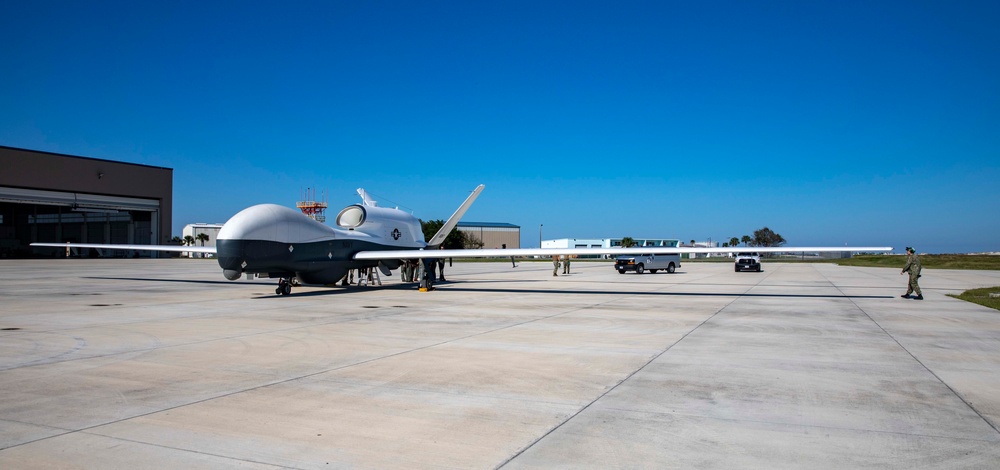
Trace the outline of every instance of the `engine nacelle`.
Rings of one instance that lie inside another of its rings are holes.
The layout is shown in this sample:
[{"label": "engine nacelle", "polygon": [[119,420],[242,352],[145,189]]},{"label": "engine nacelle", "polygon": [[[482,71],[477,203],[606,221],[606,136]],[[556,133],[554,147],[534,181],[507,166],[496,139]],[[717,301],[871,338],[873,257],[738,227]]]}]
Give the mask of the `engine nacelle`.
[{"label": "engine nacelle", "polygon": [[367,218],[367,213],[364,207],[360,205],[350,205],[340,211],[340,212],[336,218],[336,224],[341,227],[351,229],[356,228],[364,224]]}]

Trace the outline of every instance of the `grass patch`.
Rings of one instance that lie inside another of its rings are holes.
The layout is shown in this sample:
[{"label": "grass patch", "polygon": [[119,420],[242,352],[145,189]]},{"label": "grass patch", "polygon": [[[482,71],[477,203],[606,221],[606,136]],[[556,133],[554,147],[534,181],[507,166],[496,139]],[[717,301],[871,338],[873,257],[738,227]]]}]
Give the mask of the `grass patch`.
[{"label": "grass patch", "polygon": [[[922,268],[943,269],[988,270],[1000,270],[1000,256],[987,255],[937,254],[920,255]],[[847,266],[872,267],[892,267],[901,269],[906,261],[906,255],[858,255],[851,258],[835,259],[822,261]]]},{"label": "grass patch", "polygon": [[729,263],[731,264],[735,262],[735,258],[723,257],[697,258],[692,259],[690,258],[686,258],[682,256],[681,261],[682,264],[687,262],[694,263]]},{"label": "grass patch", "polygon": [[974,303],[998,310],[1000,310],[1000,298],[990,297],[990,293],[1000,293],[1000,286],[995,287],[981,288],[968,290],[958,295],[952,294],[947,294],[948,296]]},{"label": "grass patch", "polygon": [[[988,270],[1000,270],[1000,256],[991,255],[933,254],[920,255],[922,268],[943,269]],[[889,267],[899,269],[905,264],[906,255],[856,255],[850,258],[812,259],[800,259],[794,256],[786,256],[770,258],[762,258],[762,263],[779,262],[832,263],[847,266],[870,267]],[[733,258],[723,257],[714,257],[710,258],[681,259],[681,263],[734,263]],[[474,262],[491,262],[510,263],[510,257],[484,258],[464,258],[456,257],[453,261]],[[614,264],[614,259],[598,259],[574,258],[572,262],[593,262]],[[551,262],[551,258],[527,258],[517,257],[517,262]]]},{"label": "grass patch", "polygon": [[[1000,270],[1000,256],[990,255],[934,254],[925,254],[920,256],[922,268],[943,269],[990,270]],[[782,255],[778,257],[762,257],[762,263],[774,262],[791,263],[801,262],[810,263],[832,263],[845,266],[870,267],[888,267],[901,269],[906,261],[906,255],[856,255],[850,258],[810,259],[802,259],[789,255]],[[706,262],[733,262],[733,258],[717,257],[712,258],[682,259],[682,263],[687,262],[701,263]]]}]

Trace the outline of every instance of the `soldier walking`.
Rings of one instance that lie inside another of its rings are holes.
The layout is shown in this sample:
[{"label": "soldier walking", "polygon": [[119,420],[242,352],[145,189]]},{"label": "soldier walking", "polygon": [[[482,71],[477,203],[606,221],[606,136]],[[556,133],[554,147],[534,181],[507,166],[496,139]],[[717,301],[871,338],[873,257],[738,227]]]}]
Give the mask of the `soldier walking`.
[{"label": "soldier walking", "polygon": [[912,247],[906,247],[907,255],[906,263],[901,271],[901,275],[905,273],[909,273],[909,280],[907,290],[905,294],[901,295],[902,298],[910,298],[910,293],[914,293],[917,295],[912,299],[919,300],[923,300],[921,290],[918,284],[918,280],[921,275],[921,266],[918,255],[917,255]]},{"label": "soldier walking", "polygon": [[570,272],[570,261],[571,255],[565,255],[565,257],[563,267],[563,274],[569,274]]},{"label": "soldier walking", "polygon": [[[512,255],[510,258],[512,263],[512,267],[517,267],[515,260],[515,259]],[[506,249],[507,247],[507,245],[506,244],[502,244],[502,249]]]},{"label": "soldier walking", "polygon": [[413,265],[409,259],[404,259],[403,261],[401,270],[402,282],[407,283],[412,282],[413,274]]},{"label": "soldier walking", "polygon": [[553,276],[558,276],[558,271],[560,264],[560,256],[558,255],[553,255],[552,258],[554,267],[553,268]]},{"label": "soldier walking", "polygon": [[[446,280],[444,276],[445,260],[443,257],[437,259],[438,270],[440,274],[438,278],[441,282],[445,282]],[[444,249],[444,246],[440,246],[439,249]]]}]

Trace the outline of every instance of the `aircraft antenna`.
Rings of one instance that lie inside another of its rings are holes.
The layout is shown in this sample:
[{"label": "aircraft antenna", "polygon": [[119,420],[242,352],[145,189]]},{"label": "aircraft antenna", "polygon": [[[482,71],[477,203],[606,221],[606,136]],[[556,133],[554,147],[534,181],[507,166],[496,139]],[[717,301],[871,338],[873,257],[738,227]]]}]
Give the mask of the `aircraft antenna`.
[{"label": "aircraft antenna", "polygon": [[305,215],[321,223],[325,223],[326,218],[325,211],[328,206],[326,198],[325,190],[322,201],[317,200],[315,188],[306,188],[305,192],[301,196],[301,200],[296,203],[296,207]]},{"label": "aircraft antenna", "polygon": [[362,188],[357,188],[357,192],[361,197],[364,205],[370,207],[377,207],[377,201],[373,200],[367,192],[367,191]]}]

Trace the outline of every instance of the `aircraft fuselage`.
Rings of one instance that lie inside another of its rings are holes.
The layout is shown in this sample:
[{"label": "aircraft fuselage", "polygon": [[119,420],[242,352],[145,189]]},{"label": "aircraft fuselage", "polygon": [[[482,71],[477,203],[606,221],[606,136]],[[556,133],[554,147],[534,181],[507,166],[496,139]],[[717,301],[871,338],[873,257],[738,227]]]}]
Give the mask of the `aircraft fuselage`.
[{"label": "aircraft fuselage", "polygon": [[327,226],[286,207],[269,204],[262,204],[245,209],[231,218],[220,231],[216,243],[218,262],[227,279],[237,279],[244,274],[255,274],[264,277],[288,278],[295,277],[306,284],[332,284],[344,277],[350,269],[382,265],[389,269],[398,269],[400,260],[361,261],[352,259],[356,252],[408,249],[419,249],[425,246],[419,220],[403,211],[376,207],[348,206],[337,217],[338,228]]}]

